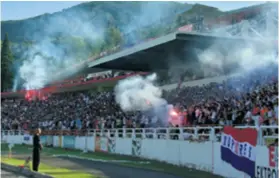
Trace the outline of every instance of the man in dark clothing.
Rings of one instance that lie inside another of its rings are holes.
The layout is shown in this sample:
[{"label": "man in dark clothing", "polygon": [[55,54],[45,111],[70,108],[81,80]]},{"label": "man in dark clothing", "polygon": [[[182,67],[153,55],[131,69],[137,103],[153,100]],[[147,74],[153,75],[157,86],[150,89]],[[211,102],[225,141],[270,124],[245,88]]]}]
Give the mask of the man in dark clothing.
[{"label": "man in dark clothing", "polygon": [[33,138],[33,163],[32,161],[33,165],[33,171],[36,171],[37,173],[39,165],[40,161],[40,152],[42,148],[42,146],[40,142],[40,139],[41,129],[38,128],[35,133],[34,137]]}]

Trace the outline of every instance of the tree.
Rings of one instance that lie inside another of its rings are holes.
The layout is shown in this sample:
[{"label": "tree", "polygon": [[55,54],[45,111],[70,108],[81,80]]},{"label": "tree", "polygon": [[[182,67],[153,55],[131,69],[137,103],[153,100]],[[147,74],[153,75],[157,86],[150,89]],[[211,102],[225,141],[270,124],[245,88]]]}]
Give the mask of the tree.
[{"label": "tree", "polygon": [[12,87],[13,81],[13,73],[12,69],[13,61],[13,56],[10,47],[10,43],[8,38],[8,34],[5,34],[5,36],[4,40],[2,44],[1,51],[1,91],[2,91],[13,88]]}]

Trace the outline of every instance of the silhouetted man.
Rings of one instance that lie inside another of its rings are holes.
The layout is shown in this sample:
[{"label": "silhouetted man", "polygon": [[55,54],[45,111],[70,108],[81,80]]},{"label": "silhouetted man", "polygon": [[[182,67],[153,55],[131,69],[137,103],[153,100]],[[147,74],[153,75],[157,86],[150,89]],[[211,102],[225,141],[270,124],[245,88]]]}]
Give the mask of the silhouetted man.
[{"label": "silhouetted man", "polygon": [[40,142],[40,139],[41,129],[38,128],[35,133],[34,137],[33,138],[33,163],[32,161],[33,167],[33,171],[36,171],[37,173],[39,165],[40,161],[40,151],[42,150],[42,146]]}]

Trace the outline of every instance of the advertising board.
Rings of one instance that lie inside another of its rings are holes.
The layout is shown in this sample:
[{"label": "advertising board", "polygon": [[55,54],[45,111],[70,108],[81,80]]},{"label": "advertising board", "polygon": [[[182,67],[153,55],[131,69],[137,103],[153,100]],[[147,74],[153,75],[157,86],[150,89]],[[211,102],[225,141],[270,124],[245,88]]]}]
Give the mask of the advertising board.
[{"label": "advertising board", "polygon": [[75,147],[75,136],[64,136],[63,139],[63,147],[65,148],[74,149]]}]

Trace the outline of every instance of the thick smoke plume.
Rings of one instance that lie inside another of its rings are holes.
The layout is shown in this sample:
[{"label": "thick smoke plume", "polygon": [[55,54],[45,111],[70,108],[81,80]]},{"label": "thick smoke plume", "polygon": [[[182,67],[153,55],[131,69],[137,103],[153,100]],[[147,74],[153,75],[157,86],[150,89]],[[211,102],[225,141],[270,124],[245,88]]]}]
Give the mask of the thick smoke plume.
[{"label": "thick smoke plume", "polygon": [[[18,70],[18,77],[15,81],[23,80],[23,87],[26,89],[38,89],[42,88],[46,85],[55,81],[62,80],[77,73],[85,67],[85,63],[81,65],[80,61],[88,58],[84,53],[88,50],[86,45],[82,42],[85,41],[94,45],[98,39],[102,39],[105,27],[102,23],[94,23],[94,25],[84,22],[84,14],[68,10],[67,10],[62,13],[57,13],[46,17],[47,20],[44,19],[39,33],[35,33],[28,37],[31,40],[35,42],[26,50],[22,56],[23,61]],[[84,49],[75,53],[74,53],[76,45],[83,45]],[[61,43],[57,45],[57,38],[60,38]],[[12,88],[16,91],[16,85]],[[32,26],[32,22],[28,25]],[[94,20],[98,21],[98,19],[91,19]]]},{"label": "thick smoke plume", "polygon": [[[218,34],[215,35],[222,36],[226,36],[229,38],[232,36],[241,38],[246,39],[241,42],[236,42],[233,45],[225,43],[222,41],[217,41],[210,47],[203,51],[200,50],[196,50],[197,55],[198,59],[202,66],[206,75],[211,72],[217,73],[224,76],[224,68],[230,68],[230,71],[237,73],[250,72],[254,71],[255,69],[262,68],[270,66],[278,66],[277,53],[277,48],[276,44],[278,39],[278,14],[277,3],[274,4],[270,4],[269,7],[264,10],[254,18],[249,20],[244,20],[237,24],[223,28],[220,28]],[[226,51],[225,54],[221,52],[220,48],[224,48],[221,50]],[[223,31],[225,33],[219,33],[219,32]]]},{"label": "thick smoke plume", "polygon": [[226,68],[231,68],[230,71],[237,73],[250,72],[256,69],[261,68],[267,67],[274,64],[278,65],[276,58],[276,50],[268,47],[264,46],[264,44],[257,46],[246,44],[241,48],[228,50],[227,56],[220,54],[219,50],[213,46],[202,52],[198,53],[198,58],[203,67],[206,76],[211,72],[220,73],[218,74],[223,75],[225,71],[223,70]]},{"label": "thick smoke plume", "polygon": [[144,111],[150,109],[151,106],[156,106],[161,105],[166,103],[166,101],[165,100],[161,98],[162,94],[162,90],[157,86],[155,86],[155,82],[157,78],[156,74],[153,74],[146,77],[138,76],[129,77],[129,78],[122,80],[115,86],[115,90],[116,102],[119,104],[123,111],[139,111],[137,110]]},{"label": "thick smoke plume", "polygon": [[116,85],[114,90],[115,94],[115,98],[116,102],[120,105],[121,109],[126,112],[133,111],[140,111],[144,113],[147,113],[152,116],[155,120],[153,118],[153,124],[157,126],[166,126],[168,123],[168,108],[167,101],[162,98],[162,89],[155,85],[157,77],[155,73],[146,77],[139,76],[135,76],[122,80]]}]

